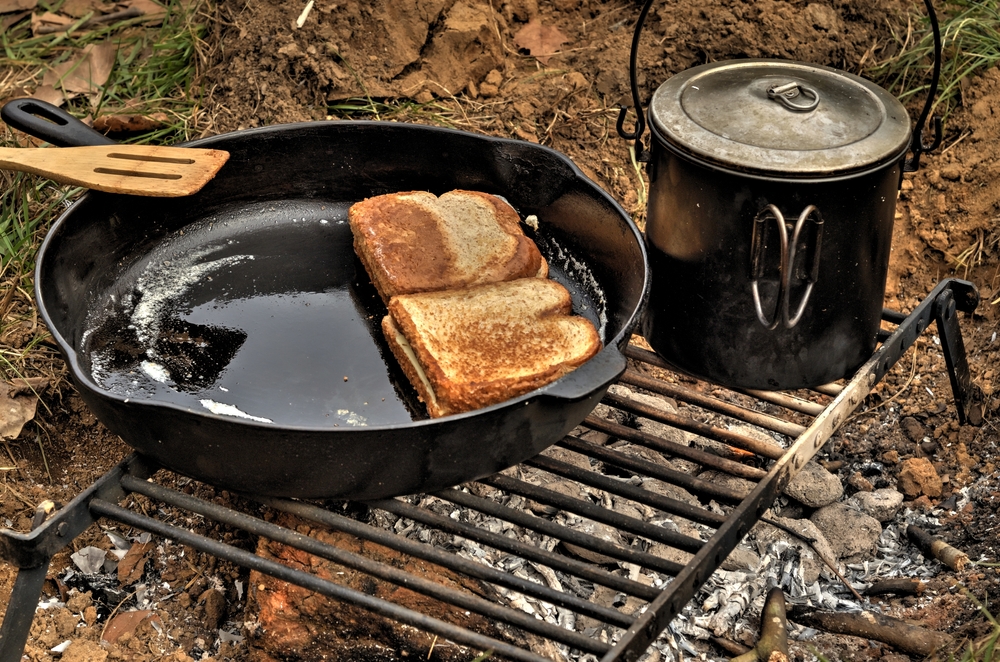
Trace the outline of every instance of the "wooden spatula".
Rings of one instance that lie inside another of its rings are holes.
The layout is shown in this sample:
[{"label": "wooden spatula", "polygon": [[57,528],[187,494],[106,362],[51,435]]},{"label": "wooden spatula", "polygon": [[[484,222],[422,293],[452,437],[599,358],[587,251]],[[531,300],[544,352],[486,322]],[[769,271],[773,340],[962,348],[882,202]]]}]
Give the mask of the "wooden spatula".
[{"label": "wooden spatula", "polygon": [[50,148],[0,148],[0,169],[23,171],[41,175],[61,183],[76,185],[107,192],[147,196],[168,197],[185,196],[196,192],[212,179],[229,157],[229,152],[218,150],[140,145],[105,145],[101,146]]}]

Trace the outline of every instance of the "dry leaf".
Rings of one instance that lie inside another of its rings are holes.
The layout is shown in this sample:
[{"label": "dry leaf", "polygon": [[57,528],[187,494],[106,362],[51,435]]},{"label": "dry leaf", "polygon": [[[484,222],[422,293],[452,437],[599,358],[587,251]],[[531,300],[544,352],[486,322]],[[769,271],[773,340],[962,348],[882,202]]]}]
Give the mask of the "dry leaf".
[{"label": "dry leaf", "polygon": [[26,378],[15,378],[9,383],[8,392],[8,397],[14,397],[20,395],[37,395],[46,389],[49,385],[49,379],[45,377],[30,377]]},{"label": "dry leaf", "polygon": [[67,97],[62,92],[51,85],[41,85],[29,96],[52,104],[56,106],[62,106]]},{"label": "dry leaf", "polygon": [[57,26],[61,27],[70,25],[74,22],[71,18],[48,12],[41,14],[32,14],[31,25],[33,34],[39,34],[39,28],[44,27]]},{"label": "dry leaf", "polygon": [[124,587],[140,580],[144,572],[146,563],[149,553],[153,548],[153,542],[137,543],[131,545],[125,555],[119,563],[117,568],[118,580]]},{"label": "dry leaf", "polygon": [[544,65],[548,64],[550,57],[556,54],[560,46],[568,40],[555,26],[543,25],[539,19],[532,19],[528,24],[514,35],[515,44],[520,48],[524,48]]},{"label": "dry leaf", "polygon": [[96,14],[102,13],[107,7],[101,0],[66,0],[59,8],[59,11],[76,19],[81,18],[92,12]]},{"label": "dry leaf", "polygon": [[4,32],[26,18],[32,15],[31,10],[18,13],[6,15],[0,21],[0,32]]},{"label": "dry leaf", "polygon": [[149,115],[117,114],[103,115],[94,119],[93,128],[103,133],[133,133],[153,131],[162,128],[169,120],[168,116],[163,112]]},{"label": "dry leaf", "polygon": [[37,0],[0,0],[0,13],[8,13],[34,9],[37,4]]},{"label": "dry leaf", "polygon": [[13,439],[17,438],[25,424],[34,418],[36,409],[37,397],[33,395],[21,395],[14,397],[7,396],[11,386],[4,384],[0,391],[0,439]]},{"label": "dry leaf", "polygon": [[124,5],[125,7],[138,9],[144,17],[153,18],[163,18],[166,14],[166,10],[164,6],[152,0],[128,0]]},{"label": "dry leaf", "polygon": [[120,613],[110,620],[105,627],[101,637],[102,641],[111,644],[115,643],[123,634],[128,633],[130,634],[135,632],[139,625],[148,620],[160,620],[158,615],[149,610],[136,610],[134,611]]},{"label": "dry leaf", "polygon": [[90,94],[99,92],[102,85],[107,82],[116,57],[117,49],[116,45],[109,40],[101,43],[88,45],[78,58],[55,65],[47,71],[43,78],[43,84],[61,87],[65,92]]}]

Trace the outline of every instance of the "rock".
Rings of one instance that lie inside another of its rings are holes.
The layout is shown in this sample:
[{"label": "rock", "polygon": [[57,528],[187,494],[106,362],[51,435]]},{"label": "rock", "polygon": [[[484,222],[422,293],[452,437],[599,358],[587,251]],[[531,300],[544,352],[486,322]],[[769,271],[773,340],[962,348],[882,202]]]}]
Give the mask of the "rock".
[{"label": "rock", "polygon": [[898,477],[899,490],[910,499],[923,495],[933,499],[941,496],[943,488],[943,483],[932,463],[926,458],[911,458],[904,461]]},{"label": "rock", "polygon": [[834,31],[837,26],[838,20],[838,14],[834,9],[828,6],[816,3],[809,3],[805,10],[805,15],[815,29],[827,32]]},{"label": "rock", "polygon": [[845,562],[856,562],[872,556],[882,532],[881,523],[874,518],[850,507],[843,503],[835,503],[822,508],[814,513],[810,519],[825,536],[838,559]]},{"label": "rock", "polygon": [[73,589],[69,598],[67,599],[66,604],[67,608],[76,613],[82,612],[88,607],[92,606],[92,595],[90,591],[84,592],[80,592]]},{"label": "rock", "polygon": [[701,480],[712,483],[718,486],[734,490],[743,494],[744,498],[756,487],[755,483],[749,480],[730,475],[725,473],[713,470],[709,470],[701,473],[697,477]]},{"label": "rock", "polygon": [[94,641],[78,639],[72,642],[63,653],[61,659],[62,662],[104,662],[107,658],[109,654],[100,644]]},{"label": "rock", "polygon": [[907,416],[900,421],[900,426],[908,439],[915,443],[920,443],[926,435],[926,431],[923,425],[913,417]]},{"label": "rock", "polygon": [[860,473],[862,472],[854,472],[848,479],[848,485],[858,492],[871,492],[874,488],[873,484]]},{"label": "rock", "polygon": [[732,571],[746,570],[755,571],[760,563],[760,559],[759,555],[747,548],[740,546],[733,550],[720,566],[723,570]]},{"label": "rock", "polygon": [[221,591],[211,588],[203,592],[199,598],[198,602],[204,604],[204,624],[206,629],[211,630],[216,630],[223,621],[226,614],[227,605],[225,596]]},{"label": "rock", "polygon": [[[572,530],[620,546],[627,547],[617,529],[599,522],[583,519],[577,523],[569,526]],[[618,563],[615,559],[591,550],[583,548],[573,544],[564,542],[563,544],[567,551],[589,562],[608,565]]]},{"label": "rock", "polygon": [[79,622],[79,616],[66,608],[61,608],[54,615],[53,621],[57,632],[61,637],[67,638],[74,633]]},{"label": "rock", "polygon": [[[647,418],[638,418],[638,430],[685,446],[690,445],[695,435],[681,431],[675,427]],[[627,398],[669,414],[677,414],[677,409],[674,403],[665,398],[636,392],[617,384],[609,387],[609,393],[620,397]]]},{"label": "rock", "polygon": [[848,505],[856,505],[860,511],[883,523],[891,521],[902,506],[904,495],[892,488],[883,488],[870,492],[860,492],[856,494],[848,501]]},{"label": "rock", "polygon": [[844,488],[839,478],[828,471],[817,463],[810,461],[789,481],[784,493],[807,506],[814,508],[820,508],[836,501],[843,495]]},{"label": "rock", "polygon": [[957,181],[961,179],[962,175],[962,166],[955,164],[951,164],[941,167],[940,173],[942,178],[951,181]]}]

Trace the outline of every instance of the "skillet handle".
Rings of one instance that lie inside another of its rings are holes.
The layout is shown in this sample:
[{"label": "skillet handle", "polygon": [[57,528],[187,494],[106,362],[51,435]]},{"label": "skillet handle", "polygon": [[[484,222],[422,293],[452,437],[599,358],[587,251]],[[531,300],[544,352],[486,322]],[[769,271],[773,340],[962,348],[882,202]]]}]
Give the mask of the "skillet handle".
[{"label": "skillet handle", "polygon": [[627,361],[622,351],[615,346],[606,347],[590,360],[545,390],[545,394],[556,398],[568,400],[579,400],[591,394],[596,390],[608,386],[624,372],[627,366]]},{"label": "skillet handle", "polygon": [[7,102],[0,111],[0,118],[11,127],[60,147],[109,145],[117,143],[59,108],[41,100],[29,98],[22,98]]}]

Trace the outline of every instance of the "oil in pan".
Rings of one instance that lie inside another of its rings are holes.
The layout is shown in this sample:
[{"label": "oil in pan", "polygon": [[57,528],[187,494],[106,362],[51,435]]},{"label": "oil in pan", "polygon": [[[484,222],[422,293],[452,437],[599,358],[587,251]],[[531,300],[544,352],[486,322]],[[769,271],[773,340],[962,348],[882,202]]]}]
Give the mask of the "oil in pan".
[{"label": "oil in pan", "polygon": [[379,325],[386,311],[355,256],[344,204],[304,201],[256,205],[226,219],[212,219],[189,225],[144,258],[123,281],[132,289],[116,296],[108,292],[103,311],[90,316],[83,351],[95,383],[123,397],[161,400],[186,408],[267,423],[332,427],[400,424],[427,417],[386,346]]}]

